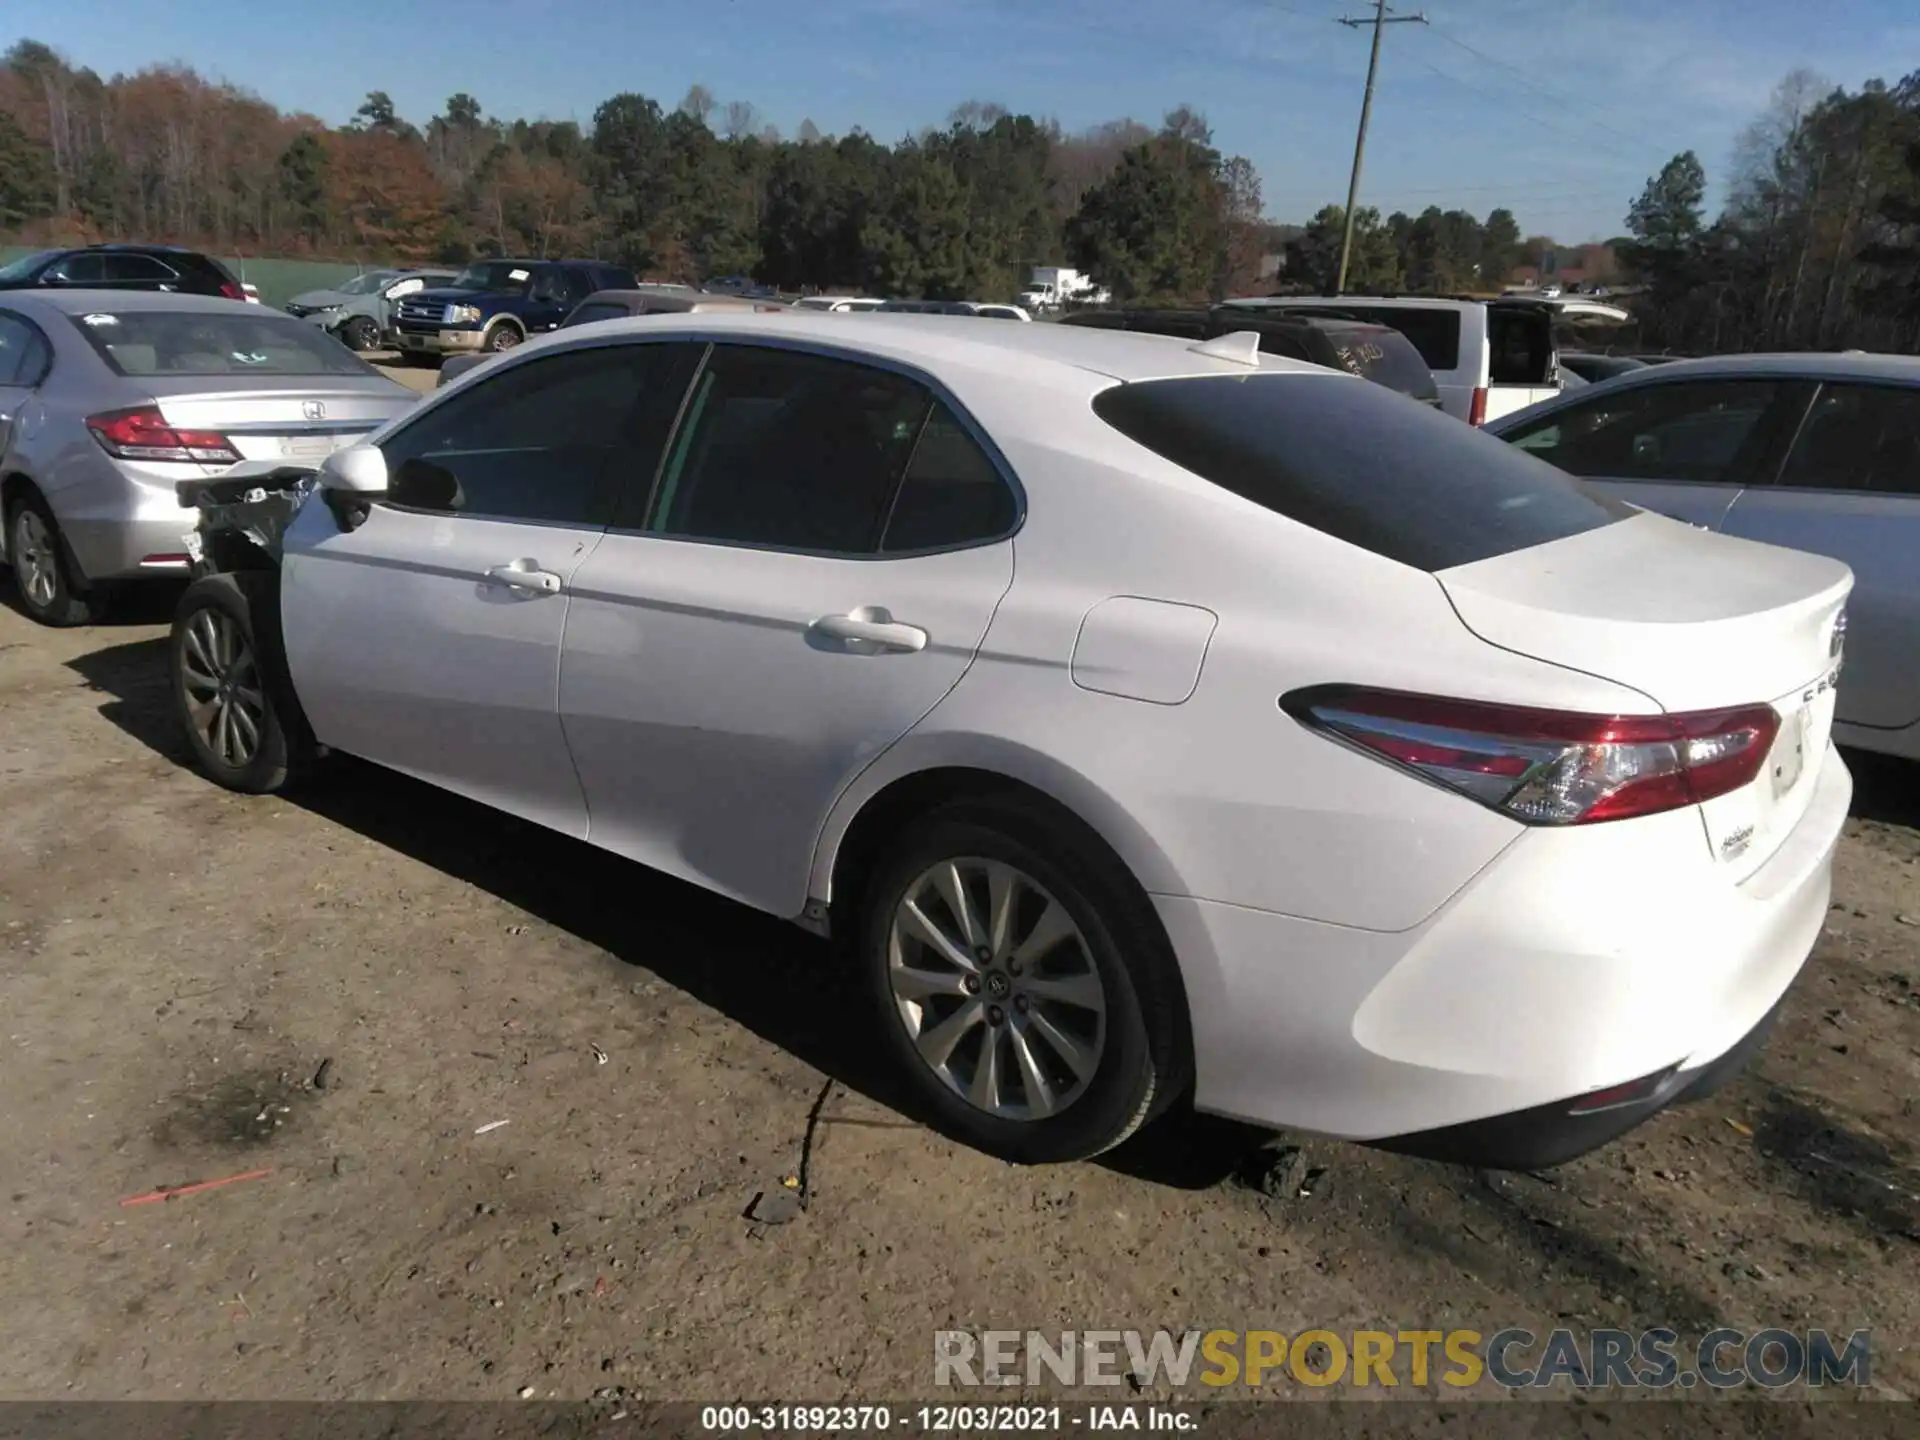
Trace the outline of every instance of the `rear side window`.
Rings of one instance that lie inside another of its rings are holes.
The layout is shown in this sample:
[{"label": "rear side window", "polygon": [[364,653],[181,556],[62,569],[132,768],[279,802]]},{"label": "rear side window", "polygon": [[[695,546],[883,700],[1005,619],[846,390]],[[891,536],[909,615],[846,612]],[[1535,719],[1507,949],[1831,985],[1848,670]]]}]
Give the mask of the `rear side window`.
[{"label": "rear side window", "polygon": [[944,403],[936,400],[919,436],[885,529],[881,551],[898,552],[954,547],[996,539],[1011,530],[1017,517],[1014,497],[992,461]]},{"label": "rear side window", "polygon": [[1550,467],[1428,407],[1408,404],[1379,387],[1335,376],[1269,374],[1156,380],[1113,386],[1095,398],[1099,418],[1149,450],[1236,495],[1338,539],[1423,571],[1441,571],[1592,530],[1634,513],[1633,508],[1593,493]]},{"label": "rear side window", "polygon": [[1920,387],[1832,384],[1824,386],[1788,457],[1778,483],[1789,487],[1920,495]]},{"label": "rear side window", "polygon": [[175,271],[155,258],[143,254],[120,253],[104,256],[104,279],[108,282],[130,283],[135,282],[170,282],[179,278]]}]

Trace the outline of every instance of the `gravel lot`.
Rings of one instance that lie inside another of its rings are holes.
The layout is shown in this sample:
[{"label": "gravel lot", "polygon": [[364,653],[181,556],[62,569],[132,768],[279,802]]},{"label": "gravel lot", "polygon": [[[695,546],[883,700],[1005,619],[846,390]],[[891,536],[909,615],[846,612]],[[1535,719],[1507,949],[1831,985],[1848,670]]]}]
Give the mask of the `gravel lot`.
[{"label": "gravel lot", "polygon": [[[795,930],[418,784],[343,760],[297,799],[227,796],[188,771],[166,707],[163,641],[168,595],[93,628],[54,633],[0,610],[0,1006],[5,1013],[0,1393],[48,1398],[571,1397],[874,1399],[930,1394],[933,1328],[1478,1328],[1619,1325],[1874,1328],[1876,1389],[1920,1393],[1920,1118],[1920,769],[1863,759],[1827,933],[1755,1073],[1548,1177],[1489,1176],[1306,1139],[1311,1194],[1259,1189],[1259,1135],[1179,1116],[1102,1163],[1023,1172],[958,1148],[897,1112],[886,1078],[872,1073],[859,1006],[822,946]],[[807,1208],[779,1226],[743,1214],[791,1176]],[[144,1191],[262,1170],[265,1175],[156,1204],[123,1205]]]}]

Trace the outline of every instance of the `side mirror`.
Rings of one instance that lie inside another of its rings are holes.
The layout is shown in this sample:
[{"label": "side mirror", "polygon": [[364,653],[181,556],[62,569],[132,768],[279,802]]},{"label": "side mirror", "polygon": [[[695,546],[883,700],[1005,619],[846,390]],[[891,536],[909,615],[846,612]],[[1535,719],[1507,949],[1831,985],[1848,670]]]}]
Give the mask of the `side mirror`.
[{"label": "side mirror", "polygon": [[384,455],[377,446],[361,443],[335,452],[324,461],[319,471],[318,482],[321,489],[340,494],[344,497],[371,500],[385,495],[389,487],[388,473]]}]

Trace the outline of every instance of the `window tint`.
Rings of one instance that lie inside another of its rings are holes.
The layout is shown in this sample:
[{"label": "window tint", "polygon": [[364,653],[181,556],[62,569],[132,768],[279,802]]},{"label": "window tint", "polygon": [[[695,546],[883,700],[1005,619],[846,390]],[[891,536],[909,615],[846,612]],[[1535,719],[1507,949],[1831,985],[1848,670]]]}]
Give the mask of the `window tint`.
[{"label": "window tint", "polygon": [[952,547],[995,539],[1010,532],[1018,515],[1014,495],[991,460],[944,403],[936,401],[914,449],[885,531],[882,551],[895,552]]},{"label": "window tint", "polygon": [[696,384],[664,475],[651,529],[671,535],[828,553],[871,553],[929,407],[929,397],[920,386],[900,376],[853,363],[775,349],[716,345]]},{"label": "window tint", "polygon": [[1093,402],[1099,418],[1162,457],[1260,506],[1377,554],[1423,570],[1439,571],[1581,533],[1634,513],[1632,508],[1588,491],[1564,475],[1430,407],[1409,404],[1384,388],[1333,375],[1272,374],[1243,377],[1214,376],[1138,382],[1107,388]]},{"label": "window tint", "polygon": [[569,525],[602,525],[608,521],[615,492],[622,486],[642,491],[651,480],[697,350],[679,345],[632,345],[577,350],[515,366],[431,409],[383,444],[395,503],[412,508]]},{"label": "window tint", "polygon": [[38,329],[19,317],[9,313],[0,313],[0,385],[34,386],[43,378],[51,358],[49,347]]},{"label": "window tint", "polygon": [[1823,388],[1788,457],[1778,484],[1803,488],[1920,494],[1920,387],[1828,385]]},{"label": "window tint", "polygon": [[104,279],[109,282],[127,283],[142,282],[172,282],[179,278],[175,271],[152,257],[138,254],[118,253],[104,256]]},{"label": "window tint", "polygon": [[1460,367],[1461,314],[1456,308],[1378,307],[1357,304],[1336,309],[1317,307],[1311,309],[1288,307],[1288,313],[1327,315],[1331,318],[1347,318],[1387,326],[1405,335],[1432,371],[1452,371]]},{"label": "window tint", "polygon": [[1502,436],[1514,445],[1573,474],[1580,476],[1715,483],[1742,483],[1764,438],[1760,421],[1780,391],[1780,382],[1765,380],[1727,380],[1669,384],[1650,384],[1595,397]]},{"label": "window tint", "polygon": [[1387,326],[1327,326],[1320,333],[1332,351],[1332,364],[1374,382],[1422,400],[1436,400],[1439,392],[1430,369],[1405,337]]},{"label": "window tint", "polygon": [[1542,386],[1548,383],[1553,370],[1554,354],[1551,320],[1545,313],[1508,307],[1490,306],[1487,313],[1490,356],[1489,383],[1498,385]]}]

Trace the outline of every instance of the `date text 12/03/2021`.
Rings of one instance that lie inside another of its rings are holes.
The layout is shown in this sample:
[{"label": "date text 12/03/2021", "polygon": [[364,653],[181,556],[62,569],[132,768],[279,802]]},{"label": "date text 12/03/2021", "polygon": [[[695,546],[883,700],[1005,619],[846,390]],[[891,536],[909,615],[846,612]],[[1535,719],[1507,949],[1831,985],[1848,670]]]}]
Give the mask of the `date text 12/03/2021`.
[{"label": "date text 12/03/2021", "polygon": [[943,1404],[914,1406],[761,1404],[705,1406],[700,1415],[701,1430],[714,1433],[846,1433],[899,1431],[918,1434],[971,1433],[1026,1433],[1055,1434],[1074,1430],[1186,1432],[1199,1428],[1199,1413],[1173,1406],[1144,1404],[1036,1405]]}]

